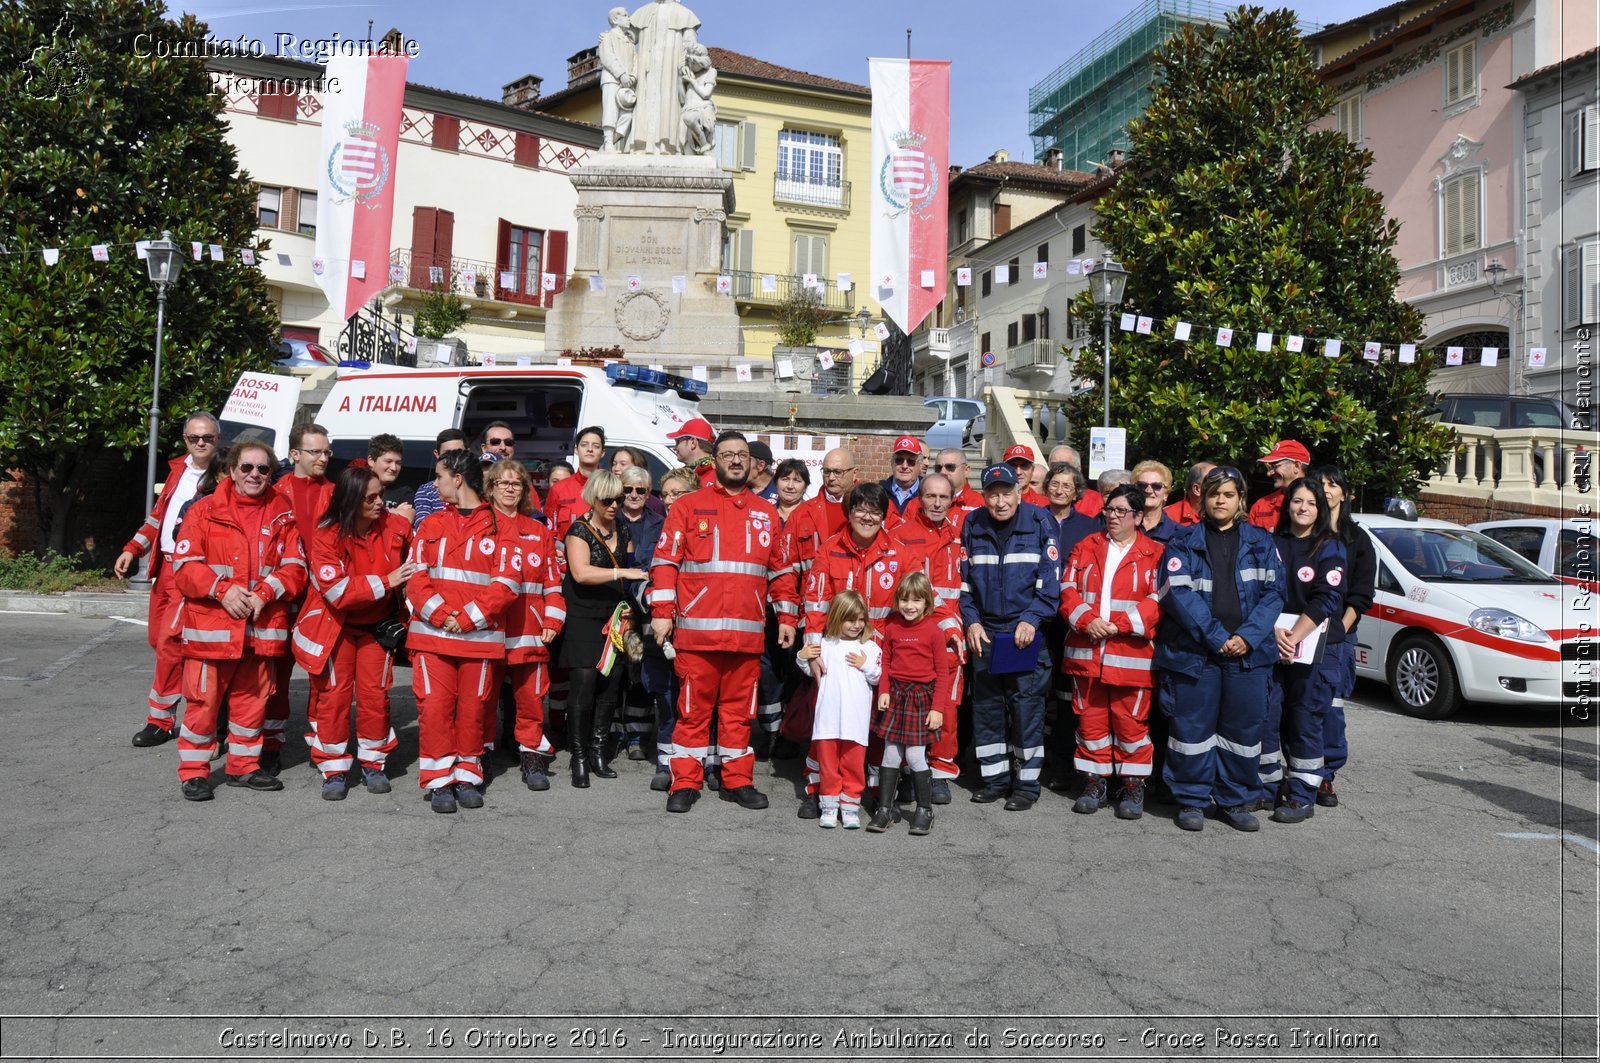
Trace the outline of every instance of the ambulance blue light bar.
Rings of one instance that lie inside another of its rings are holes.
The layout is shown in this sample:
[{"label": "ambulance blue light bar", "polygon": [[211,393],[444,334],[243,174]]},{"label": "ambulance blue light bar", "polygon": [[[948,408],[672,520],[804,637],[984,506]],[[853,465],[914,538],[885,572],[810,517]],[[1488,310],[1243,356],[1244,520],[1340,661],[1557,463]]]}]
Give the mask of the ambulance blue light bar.
[{"label": "ambulance blue light bar", "polygon": [[613,363],[606,367],[606,374],[613,382],[636,384],[674,390],[684,394],[703,395],[708,394],[708,385],[704,382],[667,373],[663,371],[631,364]]}]

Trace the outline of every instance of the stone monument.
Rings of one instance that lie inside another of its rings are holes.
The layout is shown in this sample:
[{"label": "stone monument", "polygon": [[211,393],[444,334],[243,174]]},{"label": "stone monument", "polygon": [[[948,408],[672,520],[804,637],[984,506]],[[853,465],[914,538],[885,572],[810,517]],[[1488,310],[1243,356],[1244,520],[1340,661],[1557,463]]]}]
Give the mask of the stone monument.
[{"label": "stone monument", "polygon": [[738,317],[731,291],[717,291],[726,218],[734,204],[732,181],[713,158],[716,70],[697,34],[699,19],[678,0],[652,0],[630,15],[620,7],[608,12],[610,27],[599,39],[603,137],[601,153],[569,173],[578,194],[573,256],[566,290],[556,296],[546,322],[546,351],[619,346],[635,361],[657,361],[679,370],[689,365],[724,365],[741,351]]}]

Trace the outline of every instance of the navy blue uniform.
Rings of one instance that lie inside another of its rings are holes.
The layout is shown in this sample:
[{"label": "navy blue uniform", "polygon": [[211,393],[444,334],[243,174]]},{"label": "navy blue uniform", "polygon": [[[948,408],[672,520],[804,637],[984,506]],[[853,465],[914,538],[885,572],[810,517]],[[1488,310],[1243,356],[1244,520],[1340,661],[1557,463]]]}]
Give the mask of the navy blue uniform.
[{"label": "navy blue uniform", "polygon": [[[1285,578],[1278,552],[1269,533],[1246,523],[1236,524],[1237,554],[1231,570],[1216,572],[1208,555],[1206,522],[1182,529],[1169,542],[1163,555],[1160,590],[1162,612],[1153,663],[1161,672],[1161,705],[1170,722],[1164,778],[1180,807],[1204,809],[1214,800],[1224,810],[1246,806],[1259,792],[1259,760],[1271,670],[1278,657],[1273,627],[1285,601]],[[1216,580],[1231,581],[1240,621],[1230,630],[1213,612]],[[1236,634],[1250,647],[1244,657],[1223,657],[1221,647]]]},{"label": "navy blue uniform", "polygon": [[960,606],[964,629],[978,623],[993,641],[998,634],[1012,635],[1020,623],[1029,623],[1037,632],[1029,648],[1034,654],[1032,669],[1001,675],[991,675],[992,645],[973,661],[973,724],[975,752],[986,789],[1037,799],[1044,751],[1043,731],[1045,700],[1051,681],[1051,665],[1044,631],[1059,607],[1060,581],[1055,521],[1043,508],[1019,503],[1017,514],[1002,526],[985,510],[975,510],[966,518],[962,532],[963,558]]},{"label": "navy blue uniform", "polygon": [[1276,539],[1286,576],[1285,614],[1304,615],[1318,624],[1326,622],[1321,659],[1310,665],[1277,664],[1263,734],[1260,774],[1263,798],[1270,806],[1285,780],[1284,751],[1288,752],[1288,798],[1299,804],[1310,804],[1327,775],[1324,766],[1324,723],[1342,675],[1344,631],[1342,624],[1345,549],[1339,538],[1331,536],[1313,553],[1311,539],[1279,534]]}]

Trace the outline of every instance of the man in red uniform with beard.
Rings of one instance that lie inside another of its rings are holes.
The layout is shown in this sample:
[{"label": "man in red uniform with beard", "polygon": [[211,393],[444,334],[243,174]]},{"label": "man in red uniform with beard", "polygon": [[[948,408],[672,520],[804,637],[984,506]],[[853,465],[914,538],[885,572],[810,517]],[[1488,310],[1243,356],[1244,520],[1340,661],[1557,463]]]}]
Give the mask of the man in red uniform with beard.
[{"label": "man in red uniform with beard", "polygon": [[751,462],[747,440],[738,432],[723,432],[713,447],[717,483],[681,498],[669,511],[652,560],[649,600],[652,634],[659,645],[673,644],[680,688],[667,811],[688,812],[699,798],[714,713],[716,718],[718,751],[723,759],[720,797],[750,809],[766,809],[769,800],[753,786],[754,755],[748,740],[756,709],[759,662],[764,643],[766,601],[770,595],[779,619],[779,645],[793,645],[797,599],[793,569],[785,559],[780,520],[773,505],[746,490]]}]

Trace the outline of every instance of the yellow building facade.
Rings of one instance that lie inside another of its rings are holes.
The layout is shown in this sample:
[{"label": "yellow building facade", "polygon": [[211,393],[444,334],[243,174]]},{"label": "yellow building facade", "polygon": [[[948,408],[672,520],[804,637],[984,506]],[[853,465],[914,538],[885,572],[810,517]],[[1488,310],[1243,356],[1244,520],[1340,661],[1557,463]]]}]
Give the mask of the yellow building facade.
[{"label": "yellow building facade", "polygon": [[[743,356],[766,360],[778,341],[779,312],[785,301],[804,293],[810,275],[829,319],[818,332],[817,346],[846,350],[856,340],[862,352],[847,369],[845,360],[832,372],[857,384],[878,365],[879,343],[858,315],[864,306],[873,322],[881,317],[869,285],[870,134],[871,102],[869,87],[782,67],[713,46],[708,49],[718,72],[716,158],[734,180],[735,207],[728,217],[722,264],[732,279],[742,327]],[[538,99],[537,110],[559,117],[597,124],[600,118],[600,93],[595,49],[589,48],[569,59],[568,87]]]}]

